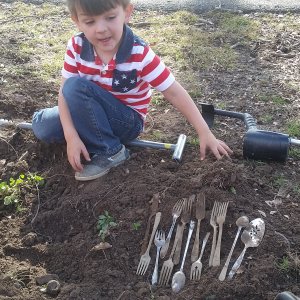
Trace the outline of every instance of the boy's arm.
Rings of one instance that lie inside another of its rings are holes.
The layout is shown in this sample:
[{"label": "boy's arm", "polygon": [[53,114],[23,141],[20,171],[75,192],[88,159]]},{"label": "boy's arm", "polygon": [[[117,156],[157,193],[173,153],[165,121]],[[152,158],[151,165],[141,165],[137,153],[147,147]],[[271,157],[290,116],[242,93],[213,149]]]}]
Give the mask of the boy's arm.
[{"label": "boy's arm", "polygon": [[199,137],[200,143],[200,159],[204,160],[207,148],[211,150],[217,159],[221,159],[224,154],[227,158],[232,151],[223,141],[217,140],[210,130],[208,126],[204,120],[199,110],[185,89],[176,81],[162,93],[166,99],[184,115],[187,120],[195,129]]},{"label": "boy's arm", "polygon": [[72,120],[69,109],[62,93],[62,88],[66,79],[62,78],[61,86],[59,92],[58,101],[58,105],[60,118],[64,133],[65,138],[67,145],[67,153],[69,162],[75,171],[80,171],[84,168],[81,163],[81,153],[85,159],[89,161],[90,157],[88,152],[85,146],[81,140],[75,127]]}]

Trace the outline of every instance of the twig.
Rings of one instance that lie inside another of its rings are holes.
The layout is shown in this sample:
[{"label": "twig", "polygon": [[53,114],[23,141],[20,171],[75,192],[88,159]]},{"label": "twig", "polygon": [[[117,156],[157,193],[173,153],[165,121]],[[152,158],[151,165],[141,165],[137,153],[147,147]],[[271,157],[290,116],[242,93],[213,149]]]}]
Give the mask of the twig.
[{"label": "twig", "polygon": [[4,142],[13,149],[18,159],[18,157],[19,157],[17,152],[13,146],[3,138],[1,136],[0,139],[1,140]]},{"label": "twig", "polygon": [[120,300],[126,291],[126,290],[122,292],[117,299],[118,300]]}]

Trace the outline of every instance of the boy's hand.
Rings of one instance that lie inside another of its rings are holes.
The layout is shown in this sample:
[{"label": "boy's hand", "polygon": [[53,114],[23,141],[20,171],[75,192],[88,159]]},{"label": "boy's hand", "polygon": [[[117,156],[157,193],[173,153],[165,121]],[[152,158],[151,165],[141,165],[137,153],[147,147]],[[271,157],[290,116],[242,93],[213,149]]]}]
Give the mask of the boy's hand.
[{"label": "boy's hand", "polygon": [[233,151],[227,146],[225,142],[222,141],[215,138],[215,137],[210,130],[203,135],[199,136],[200,142],[200,159],[203,160],[205,159],[206,151],[208,149],[212,150],[211,151],[219,161],[224,155],[229,158],[229,155],[233,153]]},{"label": "boy's hand", "polygon": [[83,166],[81,162],[81,155],[83,156],[85,160],[90,161],[90,157],[88,152],[84,144],[79,137],[74,137],[68,141],[67,142],[67,150],[68,160],[72,167],[75,171],[79,172],[83,170]]}]

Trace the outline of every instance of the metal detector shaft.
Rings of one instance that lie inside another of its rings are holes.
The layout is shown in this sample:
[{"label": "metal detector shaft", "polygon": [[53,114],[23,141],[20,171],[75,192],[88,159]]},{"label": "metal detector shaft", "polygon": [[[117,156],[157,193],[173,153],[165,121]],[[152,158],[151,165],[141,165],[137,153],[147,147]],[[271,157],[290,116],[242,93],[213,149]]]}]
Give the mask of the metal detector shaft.
[{"label": "metal detector shaft", "polygon": [[[165,149],[172,150],[173,154],[172,159],[178,162],[180,162],[182,158],[183,151],[186,143],[186,135],[182,134],[181,134],[179,136],[176,144],[164,143],[159,142],[155,142],[144,140],[137,139],[130,141],[130,142],[126,144],[132,146],[145,147],[159,149]],[[32,130],[32,124],[30,123],[23,122],[19,123],[15,123],[11,121],[3,119],[0,119],[0,127],[3,126],[7,126],[11,125],[24,129]]]}]

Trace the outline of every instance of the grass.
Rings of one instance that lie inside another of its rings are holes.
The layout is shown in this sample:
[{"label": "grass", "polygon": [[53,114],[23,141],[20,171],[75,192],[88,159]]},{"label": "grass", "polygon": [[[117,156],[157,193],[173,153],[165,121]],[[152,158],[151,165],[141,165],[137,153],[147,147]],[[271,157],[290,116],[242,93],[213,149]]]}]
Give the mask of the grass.
[{"label": "grass", "polygon": [[271,103],[275,105],[276,106],[282,106],[287,104],[288,103],[286,99],[279,95],[272,95],[266,94],[262,94],[258,96],[258,100],[267,103]]},{"label": "grass", "polygon": [[300,139],[300,121],[298,120],[293,120],[288,123],[286,127],[287,127],[286,130],[289,135],[293,137],[299,137]]},{"label": "grass", "polygon": [[300,278],[300,259],[297,253],[290,253],[290,252],[283,256],[284,257],[278,259],[275,263],[275,267],[282,273],[290,277],[292,277],[294,278],[298,281]]}]

